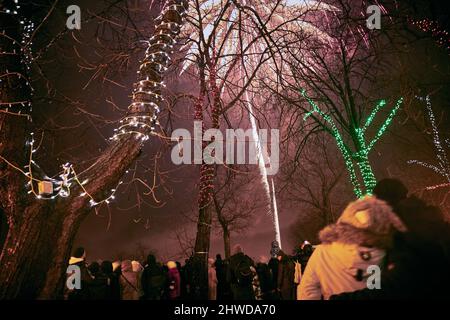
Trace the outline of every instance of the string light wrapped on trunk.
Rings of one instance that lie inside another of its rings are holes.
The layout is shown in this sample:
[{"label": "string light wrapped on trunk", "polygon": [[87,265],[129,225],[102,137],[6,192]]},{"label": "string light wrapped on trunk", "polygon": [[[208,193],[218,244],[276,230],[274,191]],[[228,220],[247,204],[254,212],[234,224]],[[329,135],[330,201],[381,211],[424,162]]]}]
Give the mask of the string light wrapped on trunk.
[{"label": "string light wrapped on trunk", "polygon": [[154,35],[147,41],[147,47],[144,59],[141,61],[138,72],[138,80],[134,85],[134,89],[132,95],[132,102],[128,108],[128,114],[122,119],[111,140],[117,140],[124,135],[133,134],[144,143],[159,125],[158,118],[164,99],[162,95],[162,91],[166,86],[163,80],[163,75],[168,69],[171,60],[170,56],[173,52],[177,37],[183,22],[187,5],[178,1],[169,1],[164,8],[157,20],[158,22],[156,26]]},{"label": "string light wrapped on trunk", "polygon": [[[372,140],[366,143],[365,131],[369,128],[378,112],[386,105],[385,100],[381,100],[375,107],[367,118],[362,127],[358,128],[354,128],[354,135],[358,144],[356,152],[352,150],[345,142],[343,137],[331,116],[320,109],[314,101],[306,94],[306,90],[302,89],[301,94],[308,102],[312,108],[310,112],[306,113],[303,119],[306,120],[310,117],[316,114],[326,122],[321,125],[328,130],[334,138],[337,146],[343,156],[346,167],[348,171],[355,195],[359,198],[367,194],[371,193],[376,184],[376,180],[369,161],[369,154],[376,143],[384,134],[403,103],[403,98],[398,99],[396,103],[385,120],[380,127]],[[354,163],[358,164],[362,178],[364,189],[362,188],[357,176]],[[321,121],[316,119],[319,123]]]}]

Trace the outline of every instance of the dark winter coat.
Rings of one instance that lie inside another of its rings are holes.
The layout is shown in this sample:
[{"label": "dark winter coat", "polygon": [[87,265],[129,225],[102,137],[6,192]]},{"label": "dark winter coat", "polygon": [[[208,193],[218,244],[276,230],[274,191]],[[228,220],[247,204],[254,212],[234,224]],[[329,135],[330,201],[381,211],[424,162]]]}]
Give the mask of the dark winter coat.
[{"label": "dark winter coat", "polygon": [[262,300],[272,300],[276,298],[275,291],[276,287],[274,284],[273,278],[272,277],[272,273],[268,265],[263,263],[258,263],[256,269],[258,276],[260,288],[262,296]]},{"label": "dark winter coat", "polygon": [[272,279],[273,283],[272,284],[274,288],[277,288],[278,286],[278,269],[279,263],[278,259],[274,258],[271,258],[268,264],[268,266],[270,270],[272,275]]},{"label": "dark winter coat", "polygon": [[120,300],[122,299],[121,292],[120,281],[121,273],[120,269],[108,274],[109,283],[108,300]]},{"label": "dark winter coat", "polygon": [[247,285],[243,286],[238,283],[237,274],[237,269],[241,263],[245,263],[249,265],[254,267],[254,263],[252,259],[246,255],[240,252],[230,257],[229,268],[227,274],[227,280],[230,284],[232,291],[234,300],[254,300],[255,298],[252,282]]},{"label": "dark winter coat", "polygon": [[295,300],[296,294],[296,285],[294,281],[295,269],[295,264],[293,260],[288,256],[284,255],[278,266],[278,279],[277,283],[280,294],[282,300]]},{"label": "dark winter coat", "polygon": [[92,281],[90,290],[91,292],[91,300],[105,300],[109,299],[110,282],[107,276],[101,273],[98,273],[94,275],[94,279]]},{"label": "dark winter coat", "polygon": [[168,280],[162,269],[160,265],[156,264],[146,265],[143,272],[141,280],[142,288],[144,295],[143,299],[150,300],[160,300],[164,289]]},{"label": "dark winter coat", "polygon": [[217,278],[218,282],[217,287],[217,300],[228,300],[232,299],[232,295],[230,286],[228,282],[227,281],[227,274],[228,264],[223,260],[216,260],[215,265]]}]

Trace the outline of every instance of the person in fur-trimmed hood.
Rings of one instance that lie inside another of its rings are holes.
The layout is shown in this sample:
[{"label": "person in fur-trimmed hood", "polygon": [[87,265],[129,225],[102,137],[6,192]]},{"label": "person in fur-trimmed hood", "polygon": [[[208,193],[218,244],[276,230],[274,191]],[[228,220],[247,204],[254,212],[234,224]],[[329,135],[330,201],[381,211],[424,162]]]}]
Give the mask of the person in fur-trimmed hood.
[{"label": "person in fur-trimmed hood", "polygon": [[387,203],[372,196],[367,196],[349,204],[335,224],[326,227],[318,234],[322,244],[317,246],[308,263],[298,289],[297,296],[299,300],[318,300],[322,298],[328,300],[331,295],[358,290],[367,287],[366,281],[369,275],[367,270],[370,265],[377,265],[382,267],[386,252],[392,245],[395,232],[405,232],[406,228]]}]

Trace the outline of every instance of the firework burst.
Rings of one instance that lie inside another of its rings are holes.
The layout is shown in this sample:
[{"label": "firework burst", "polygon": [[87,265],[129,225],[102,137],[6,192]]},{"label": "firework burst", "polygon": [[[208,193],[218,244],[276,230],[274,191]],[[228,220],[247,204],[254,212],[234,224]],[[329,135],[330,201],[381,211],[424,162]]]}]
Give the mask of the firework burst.
[{"label": "firework burst", "polygon": [[[279,225],[274,182],[270,185],[266,167],[268,157],[263,152],[258,133],[258,126],[254,111],[259,103],[254,94],[254,87],[258,80],[270,78],[275,83],[281,74],[286,74],[282,66],[284,52],[282,48],[288,45],[301,34],[324,42],[332,40],[329,36],[314,25],[311,15],[316,15],[321,12],[338,11],[335,7],[318,1],[298,0],[273,1],[269,0],[243,0],[239,1],[227,0],[192,0],[188,12],[187,19],[189,23],[185,24],[182,33],[186,39],[186,43],[182,49],[185,54],[181,70],[182,74],[195,63],[200,52],[209,52],[211,56],[217,57],[216,74],[224,83],[231,84],[230,79],[235,79],[234,84],[242,88],[251,82],[244,94],[246,106],[258,155],[258,163],[261,179],[267,198],[267,212],[272,217],[276,238],[281,248],[281,239]],[[227,91],[224,84],[221,88],[222,93]],[[248,75],[252,73],[256,75],[252,78]]]}]

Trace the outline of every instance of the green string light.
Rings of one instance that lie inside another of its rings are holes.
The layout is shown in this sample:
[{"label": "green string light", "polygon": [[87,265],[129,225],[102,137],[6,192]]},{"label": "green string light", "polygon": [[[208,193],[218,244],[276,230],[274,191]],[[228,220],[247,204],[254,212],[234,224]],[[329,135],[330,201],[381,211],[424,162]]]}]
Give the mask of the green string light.
[{"label": "green string light", "polygon": [[[312,110],[307,113],[303,119],[307,119],[316,113],[326,121],[325,125],[330,131],[336,142],[338,148],[343,156],[346,167],[349,174],[355,195],[359,198],[366,194],[371,194],[377,182],[369,160],[369,154],[375,144],[386,131],[399,109],[404,99],[400,98],[380,128],[375,136],[367,146],[365,132],[373,122],[379,110],[386,105],[386,100],[380,100],[366,120],[362,128],[355,128],[354,132],[357,142],[356,151],[352,152],[349,147],[345,144],[343,138],[331,116],[323,112],[312,99],[307,96],[306,90],[302,89],[301,93],[311,106]],[[365,191],[364,193],[356,173],[354,163],[357,163],[363,182]]]},{"label": "green string light", "polygon": [[386,101],[385,100],[381,100],[376,106],[371,113],[367,119],[365,125],[364,123],[363,131],[367,131],[366,130],[372,123],[376,115],[380,109],[386,105]]}]

